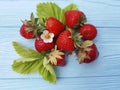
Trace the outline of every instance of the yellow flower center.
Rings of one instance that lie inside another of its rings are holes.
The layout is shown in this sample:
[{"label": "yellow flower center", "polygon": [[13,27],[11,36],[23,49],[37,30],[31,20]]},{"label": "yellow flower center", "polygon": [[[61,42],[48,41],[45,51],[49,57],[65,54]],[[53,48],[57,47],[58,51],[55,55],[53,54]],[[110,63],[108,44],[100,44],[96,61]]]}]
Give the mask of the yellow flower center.
[{"label": "yellow flower center", "polygon": [[48,39],[50,38],[49,32],[48,34],[45,34],[45,38]]}]

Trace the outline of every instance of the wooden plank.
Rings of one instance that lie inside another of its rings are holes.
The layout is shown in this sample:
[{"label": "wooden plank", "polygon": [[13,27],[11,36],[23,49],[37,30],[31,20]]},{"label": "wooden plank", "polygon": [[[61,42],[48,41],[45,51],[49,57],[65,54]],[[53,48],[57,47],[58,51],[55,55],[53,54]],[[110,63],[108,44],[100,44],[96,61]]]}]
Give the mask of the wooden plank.
[{"label": "wooden plank", "polygon": [[[120,32],[119,28],[114,28],[114,31],[113,28],[98,28],[98,35],[96,39],[94,40],[97,45],[98,49],[99,49],[100,55],[98,59],[94,62],[90,64],[85,64],[79,65],[76,57],[72,56],[68,56],[67,59],[67,66],[65,67],[61,67],[57,68],[57,76],[60,77],[75,77],[92,76],[107,76],[116,75],[120,75],[120,68],[119,70],[120,62],[120,47],[119,49],[120,42],[119,44],[120,40],[119,34]],[[17,41],[26,46],[30,48],[34,48],[34,40],[27,40],[23,38],[19,35],[19,28],[0,28],[2,31],[0,34],[1,39],[0,42],[0,50],[1,55],[0,56],[0,67],[1,65],[0,72],[1,72],[0,77],[3,78],[39,78],[39,75],[35,73],[36,74],[27,75],[29,76],[25,75],[26,76],[18,74],[12,71],[11,66],[12,63],[14,59],[20,58],[19,55],[17,55],[12,46],[12,41]],[[8,74],[9,72],[9,76]]]},{"label": "wooden plank", "polygon": [[[119,5],[120,5],[118,0],[109,0],[109,2],[104,0],[105,1],[99,1],[83,0],[79,0],[81,1],[75,0],[67,1],[61,0],[57,0],[59,1],[53,1],[56,3],[62,7],[62,8],[69,4],[70,2],[73,3],[77,4],[79,8],[80,9],[85,12],[86,15],[88,19],[88,23],[91,23],[97,26],[98,27],[120,27],[119,25],[120,17],[119,12],[120,8]],[[28,19],[31,12],[36,12],[35,9],[36,11],[36,6],[39,2],[39,0],[25,1],[24,0],[12,1],[12,2],[8,0],[9,1],[3,2],[5,1],[0,1],[0,3],[2,8],[0,8],[1,14],[0,12],[0,17],[4,17],[2,18],[0,18],[1,22],[0,21],[0,26],[4,27],[6,26],[17,27],[21,24],[20,20]],[[106,10],[104,13],[105,8]],[[51,0],[46,0],[49,1]],[[64,3],[63,5],[63,1]]]},{"label": "wooden plank", "polygon": [[119,90],[120,88],[119,82],[120,80],[120,76],[114,76],[110,77],[87,77],[83,78],[85,77],[79,78],[59,78],[57,83],[54,85],[50,84],[47,82],[43,80],[39,79],[30,79],[32,78],[26,79],[0,79],[0,90],[57,90],[55,89],[64,90],[114,90],[112,89],[117,90]]}]

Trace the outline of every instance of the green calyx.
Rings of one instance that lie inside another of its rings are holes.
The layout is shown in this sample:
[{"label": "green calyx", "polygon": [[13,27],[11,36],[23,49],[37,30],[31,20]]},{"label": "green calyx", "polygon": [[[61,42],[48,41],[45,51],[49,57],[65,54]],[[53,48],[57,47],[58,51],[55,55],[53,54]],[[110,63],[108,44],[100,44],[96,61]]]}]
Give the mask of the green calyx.
[{"label": "green calyx", "polygon": [[89,47],[93,45],[93,41],[87,40],[83,42],[80,44],[80,46],[78,52],[78,60],[80,64],[84,62],[84,59],[90,59],[90,58],[87,54],[86,52],[88,52],[92,49],[90,48]]},{"label": "green calyx", "polygon": [[36,38],[40,35],[42,31],[40,30],[42,30],[40,25],[38,21],[38,18],[35,18],[33,13],[31,13],[30,20],[28,20],[22,21],[24,25],[28,26],[27,31],[30,32],[32,31],[33,33],[33,38],[35,35]]},{"label": "green calyx", "polygon": [[82,36],[78,33],[78,34],[72,36],[72,38],[74,41],[75,46],[80,47],[81,41],[80,41]]},{"label": "green calyx", "polygon": [[79,19],[79,22],[80,26],[83,26],[85,22],[86,24],[87,20],[87,19],[85,15],[83,16]]},{"label": "green calyx", "polygon": [[48,56],[49,59],[49,63],[50,61],[53,65],[57,65],[57,59],[62,59],[62,55],[64,55],[64,53],[59,50],[57,50],[57,45],[54,46],[56,47],[52,50],[51,51]]},{"label": "green calyx", "polygon": [[73,29],[78,29],[82,26],[83,26],[86,21],[87,23],[87,19],[85,15],[83,15],[83,16],[79,18],[77,25],[76,23],[75,26],[74,25]]},{"label": "green calyx", "polygon": [[86,49],[84,48],[88,48],[88,47],[93,45],[93,41],[91,40],[87,40],[83,42],[82,42],[80,47]]},{"label": "green calyx", "polygon": [[68,38],[72,38],[72,39],[74,42],[74,46],[76,47],[80,47],[80,46],[82,42],[81,40],[82,36],[78,33],[76,33],[74,29],[69,28],[68,30],[71,32],[71,36]]}]

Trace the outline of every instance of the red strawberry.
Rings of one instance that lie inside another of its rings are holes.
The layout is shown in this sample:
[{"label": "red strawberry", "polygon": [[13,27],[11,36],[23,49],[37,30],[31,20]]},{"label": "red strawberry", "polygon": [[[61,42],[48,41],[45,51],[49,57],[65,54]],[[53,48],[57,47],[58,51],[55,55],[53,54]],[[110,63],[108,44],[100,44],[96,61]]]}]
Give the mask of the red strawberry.
[{"label": "red strawberry", "polygon": [[65,55],[60,56],[63,58],[59,58],[55,59],[57,60],[57,66],[65,66],[66,65],[65,56]]},{"label": "red strawberry", "polygon": [[86,22],[86,18],[85,14],[81,11],[77,10],[70,10],[65,12],[65,17],[66,23],[69,28],[77,28],[81,25],[79,24],[84,24]]},{"label": "red strawberry", "polygon": [[87,40],[92,40],[96,37],[97,33],[96,27],[90,24],[84,24],[80,29],[79,31],[82,36],[82,39]]},{"label": "red strawberry", "polygon": [[64,24],[55,18],[51,17],[49,17],[46,21],[46,27],[49,32],[54,34],[54,36],[57,36],[64,30],[65,26]]},{"label": "red strawberry", "polygon": [[81,47],[78,52],[78,59],[80,63],[89,63],[93,61],[98,57],[99,53],[97,48],[95,44],[91,41],[84,41]]},{"label": "red strawberry", "polygon": [[33,12],[32,14],[31,12],[31,16],[30,20],[21,21],[23,22],[23,26],[22,24],[20,31],[21,36],[22,36],[27,39],[35,38],[35,37],[39,36],[40,28],[39,24],[38,23],[38,18],[34,18]]},{"label": "red strawberry", "polygon": [[20,32],[21,36],[22,36],[27,39],[35,38],[34,34],[33,36],[33,31],[28,32],[28,29],[30,27],[24,24],[21,26]]},{"label": "red strawberry", "polygon": [[49,61],[51,65],[58,66],[65,66],[66,64],[65,57],[64,53],[58,50],[57,50],[56,46],[55,49],[50,52],[49,57]]},{"label": "red strawberry", "polygon": [[58,49],[63,50],[61,51],[69,52],[70,53],[76,49],[74,43],[73,38],[72,40],[71,32],[68,30],[63,31],[60,35],[59,35],[57,40],[56,43],[58,47]]},{"label": "red strawberry", "polygon": [[91,48],[91,50],[86,52],[87,54],[90,58],[88,58],[84,59],[84,63],[89,63],[96,59],[97,58],[99,54],[97,48],[95,44],[94,44],[88,48]]},{"label": "red strawberry", "polygon": [[45,43],[41,37],[40,37],[36,39],[35,42],[35,47],[38,52],[47,51],[53,48],[54,47],[54,43],[53,42],[49,43]]}]

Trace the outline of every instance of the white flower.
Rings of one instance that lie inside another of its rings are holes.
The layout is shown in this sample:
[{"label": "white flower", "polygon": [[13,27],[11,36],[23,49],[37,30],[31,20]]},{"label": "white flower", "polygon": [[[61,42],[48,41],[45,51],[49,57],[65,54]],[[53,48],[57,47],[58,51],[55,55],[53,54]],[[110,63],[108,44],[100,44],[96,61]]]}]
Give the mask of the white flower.
[{"label": "white flower", "polygon": [[45,43],[51,43],[53,40],[54,34],[53,33],[49,33],[48,30],[44,30],[42,35],[41,36],[41,37]]}]

